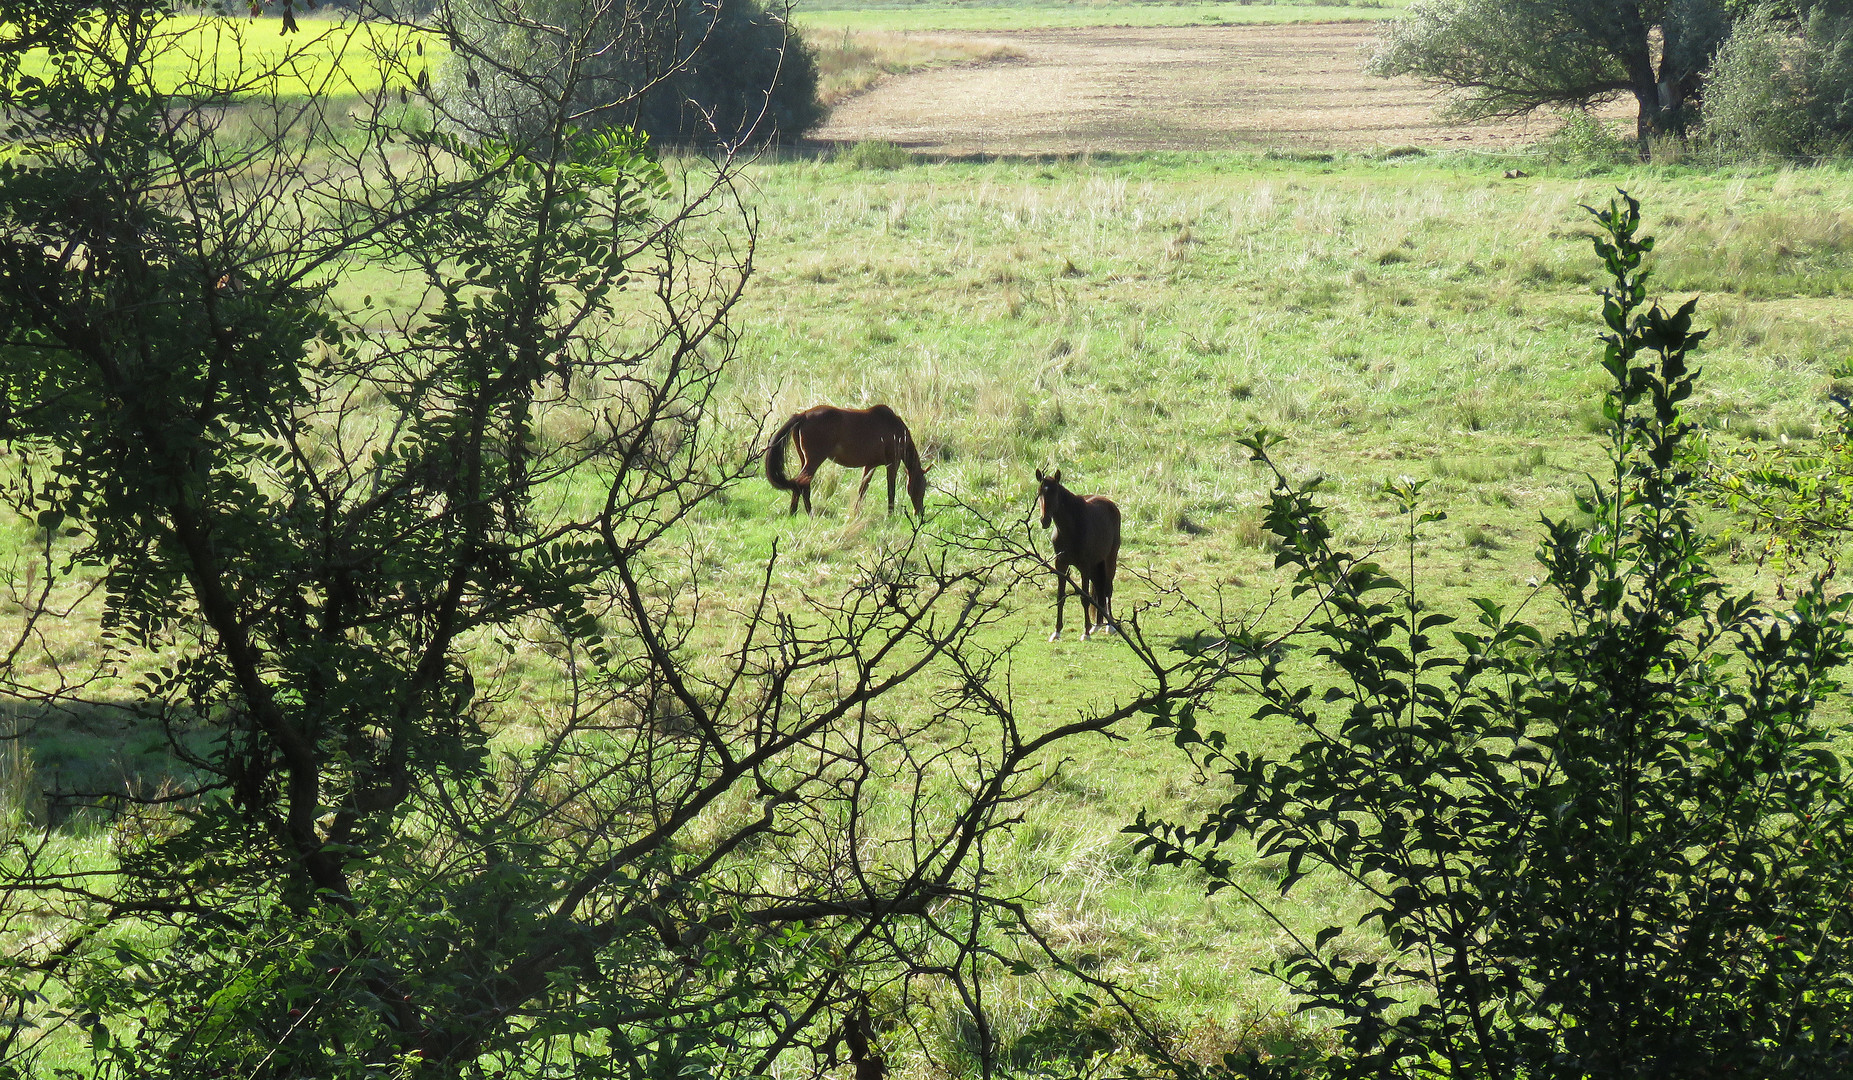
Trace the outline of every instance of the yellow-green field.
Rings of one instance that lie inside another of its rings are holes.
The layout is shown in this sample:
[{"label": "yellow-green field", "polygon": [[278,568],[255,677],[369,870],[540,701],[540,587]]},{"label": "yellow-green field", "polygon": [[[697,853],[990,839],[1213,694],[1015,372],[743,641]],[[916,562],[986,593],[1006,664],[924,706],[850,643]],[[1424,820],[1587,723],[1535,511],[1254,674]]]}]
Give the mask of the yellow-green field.
[{"label": "yellow-green field", "polygon": [[[230,95],[238,97],[338,97],[371,92],[386,86],[412,85],[420,70],[434,71],[447,51],[441,39],[384,24],[349,19],[299,18],[297,33],[284,34],[280,17],[235,18],[179,15],[163,21],[150,45],[152,84],[166,93]],[[27,56],[25,72],[42,71],[46,58]]]}]

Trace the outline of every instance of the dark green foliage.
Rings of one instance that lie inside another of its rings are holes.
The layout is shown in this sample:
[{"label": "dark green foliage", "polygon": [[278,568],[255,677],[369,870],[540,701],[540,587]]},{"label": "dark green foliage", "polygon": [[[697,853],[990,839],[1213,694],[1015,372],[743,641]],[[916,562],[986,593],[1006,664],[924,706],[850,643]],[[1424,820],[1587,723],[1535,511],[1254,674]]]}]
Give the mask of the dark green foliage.
[{"label": "dark green foliage", "polygon": [[714,141],[759,143],[795,139],[824,119],[824,110],[817,97],[817,68],[809,49],[791,30],[783,14],[767,11],[755,0],[684,0],[684,10],[678,21],[681,39],[677,52],[687,58],[664,84],[643,94],[636,123],[655,140],[704,145]]},{"label": "dark green foliage", "polygon": [[822,119],[815,62],[780,10],[763,9],[757,0],[623,0],[617,4],[583,0],[442,0],[421,23],[448,38],[452,55],[434,104],[453,126],[476,135],[523,144],[543,144],[560,136],[550,122],[549,101],[567,101],[574,126],[639,128],[658,142],[730,147],[797,138]]},{"label": "dark green foliage", "polygon": [[[1277,761],[1234,752],[1188,717],[1161,721],[1183,747],[1225,771],[1231,798],[1199,824],[1134,826],[1158,862],[1199,864],[1218,888],[1249,891],[1222,846],[1250,836],[1263,857],[1284,861],[1283,892],[1325,867],[1375,898],[1362,925],[1381,934],[1389,955],[1379,962],[1335,946],[1351,930],[1328,928],[1276,969],[1307,1009],[1332,1010],[1343,1048],[1328,1057],[1229,1060],[1228,1070],[1252,1076],[1634,1077],[1639,1076],[1843,1076],[1850,1062],[1853,821],[1842,764],[1814,710],[1849,657],[1847,602],[1814,581],[1785,609],[1729,593],[1709,570],[1688,501],[1694,487],[1680,407],[1692,393],[1693,302],[1670,314],[1648,304],[1637,204],[1626,196],[1599,214],[1596,247],[1612,278],[1602,305],[1611,469],[1577,504],[1590,525],[1548,520],[1539,553],[1564,629],[1548,634],[1487,600],[1467,620],[1429,609],[1415,580],[1335,548],[1311,489],[1296,489],[1277,471],[1267,524],[1284,541],[1277,563],[1295,570],[1295,593],[1315,601],[1310,634],[1340,678],[1321,696],[1289,674],[1275,649],[1257,677],[1261,714],[1290,718],[1308,737],[1293,757]],[[1418,509],[1419,484],[1392,485],[1409,518],[1408,543],[1433,515]],[[1272,437],[1251,440],[1253,456],[1272,470]]]}]

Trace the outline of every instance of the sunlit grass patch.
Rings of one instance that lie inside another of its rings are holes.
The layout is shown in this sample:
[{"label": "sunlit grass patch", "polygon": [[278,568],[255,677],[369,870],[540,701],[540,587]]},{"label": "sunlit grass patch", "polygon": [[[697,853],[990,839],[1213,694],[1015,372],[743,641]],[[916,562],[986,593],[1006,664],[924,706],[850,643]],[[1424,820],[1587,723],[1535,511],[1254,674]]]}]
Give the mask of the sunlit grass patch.
[{"label": "sunlit grass patch", "polygon": [[817,26],[801,23],[800,30],[817,64],[820,100],[831,106],[866,90],[885,77],[928,68],[999,60],[1020,55],[1019,50],[999,40],[876,29],[857,29]]}]

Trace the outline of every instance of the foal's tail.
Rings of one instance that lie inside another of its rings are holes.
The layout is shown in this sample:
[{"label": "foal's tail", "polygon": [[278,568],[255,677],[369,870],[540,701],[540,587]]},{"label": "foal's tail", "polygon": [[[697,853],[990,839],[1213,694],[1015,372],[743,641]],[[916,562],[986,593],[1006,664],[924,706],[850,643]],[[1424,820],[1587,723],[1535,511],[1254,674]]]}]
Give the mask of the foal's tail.
[{"label": "foal's tail", "polygon": [[786,441],[801,424],[804,418],[803,413],[794,415],[773,434],[765,454],[765,474],[768,481],[775,489],[789,491],[797,490],[801,486],[786,477],[784,464]]}]

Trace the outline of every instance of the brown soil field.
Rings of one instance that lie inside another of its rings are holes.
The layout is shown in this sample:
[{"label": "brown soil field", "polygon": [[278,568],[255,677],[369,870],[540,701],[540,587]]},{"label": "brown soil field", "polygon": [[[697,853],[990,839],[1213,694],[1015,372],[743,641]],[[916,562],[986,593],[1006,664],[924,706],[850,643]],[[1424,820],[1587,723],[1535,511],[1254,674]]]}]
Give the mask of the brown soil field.
[{"label": "brown soil field", "polygon": [[927,154],[1069,154],[1093,151],[1198,150],[1239,148],[1346,149],[1397,146],[1502,149],[1532,141],[1559,124],[1549,114],[1504,124],[1450,125],[1437,120],[1438,95],[1409,79],[1385,80],[1363,74],[1363,50],[1377,31],[1371,23],[1354,22],[1274,26],[1070,29],[994,32],[974,36],[1004,42],[1019,55],[1007,60],[898,76],[836,107],[815,138],[834,145],[881,139]]}]

